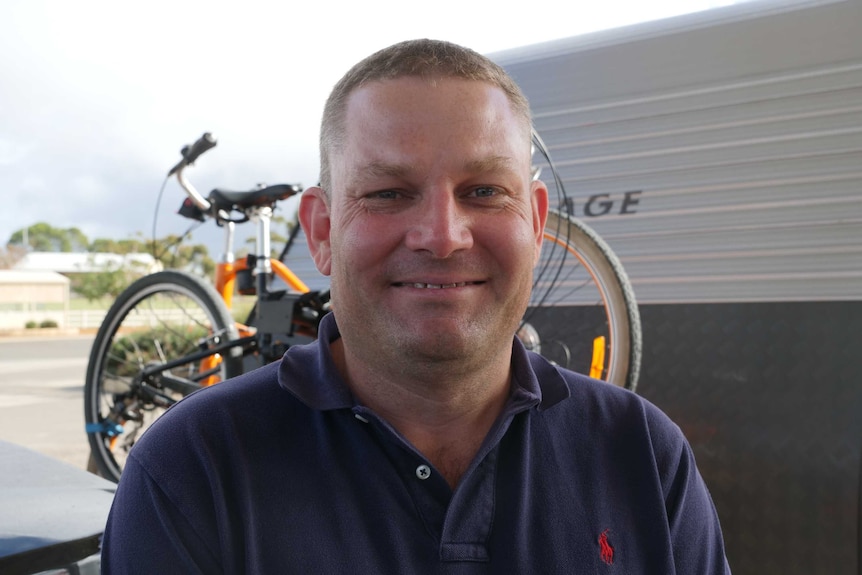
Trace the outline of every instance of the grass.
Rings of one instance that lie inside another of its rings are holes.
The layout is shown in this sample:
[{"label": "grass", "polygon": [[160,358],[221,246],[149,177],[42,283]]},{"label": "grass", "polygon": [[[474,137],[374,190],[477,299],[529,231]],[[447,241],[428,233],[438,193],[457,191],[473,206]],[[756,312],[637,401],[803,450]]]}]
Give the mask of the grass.
[{"label": "grass", "polygon": [[256,296],[251,296],[235,295],[232,302],[231,315],[235,321],[242,323],[246,321],[256,301]]},{"label": "grass", "polygon": [[90,301],[82,297],[74,297],[70,299],[69,306],[70,310],[78,311],[87,310],[106,310],[111,306],[114,301],[114,298],[108,297],[104,297],[96,300]]},{"label": "grass", "polygon": [[[114,297],[104,297],[97,300],[90,301],[82,297],[74,297],[69,300],[69,311],[107,311],[114,302]],[[255,296],[245,296],[237,294],[233,297],[231,315],[236,321],[245,322],[254,305],[256,300]],[[65,309],[63,303],[35,303],[31,304],[30,311],[61,311]],[[24,304],[0,304],[0,311],[24,311]]]}]

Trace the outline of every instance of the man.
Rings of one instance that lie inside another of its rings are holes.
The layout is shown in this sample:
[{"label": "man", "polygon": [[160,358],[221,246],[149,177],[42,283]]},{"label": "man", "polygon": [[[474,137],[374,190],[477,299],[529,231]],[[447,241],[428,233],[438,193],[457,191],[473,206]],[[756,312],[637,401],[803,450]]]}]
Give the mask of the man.
[{"label": "man", "polygon": [[126,465],[104,538],[103,565],[107,573],[598,573],[711,574],[728,572],[717,515],[680,430],[654,407],[630,392],[565,371],[526,351],[513,335],[526,308],[548,208],[547,188],[530,177],[530,119],[527,101],[502,69],[474,52],[444,42],[414,41],[391,46],[359,63],[336,85],[326,105],[321,134],[321,184],[304,192],[299,213],[316,266],[330,276],[334,310],[322,323],[317,343],[291,348],[282,361],[190,396],[166,413],[135,447]]}]

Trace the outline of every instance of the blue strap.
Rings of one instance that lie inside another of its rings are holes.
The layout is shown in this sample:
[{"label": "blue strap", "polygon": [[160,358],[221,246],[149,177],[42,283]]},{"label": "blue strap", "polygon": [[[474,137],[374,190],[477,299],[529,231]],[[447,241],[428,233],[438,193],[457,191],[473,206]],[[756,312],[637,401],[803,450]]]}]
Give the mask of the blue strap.
[{"label": "blue strap", "polygon": [[119,435],[125,430],[122,425],[105,420],[99,423],[87,423],[85,426],[85,430],[87,434],[96,433],[101,433],[111,437]]}]

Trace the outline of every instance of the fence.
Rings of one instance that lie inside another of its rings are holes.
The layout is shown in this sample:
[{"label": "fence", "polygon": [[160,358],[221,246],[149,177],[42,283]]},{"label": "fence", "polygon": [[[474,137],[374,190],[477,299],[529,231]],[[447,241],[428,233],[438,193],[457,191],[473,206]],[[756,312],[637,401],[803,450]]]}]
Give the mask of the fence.
[{"label": "fence", "polygon": [[[101,324],[106,314],[106,310],[90,309],[92,310],[69,310],[3,311],[0,315],[0,329],[23,329],[28,322],[34,322],[38,325],[46,321],[52,321],[60,328],[86,330],[96,330]],[[166,322],[187,320],[193,315],[197,320],[207,321],[202,309],[196,309],[192,311],[181,309],[162,309],[150,314],[143,314],[139,316],[130,315],[125,318],[123,324],[127,327],[142,327],[150,324],[156,320]]]}]

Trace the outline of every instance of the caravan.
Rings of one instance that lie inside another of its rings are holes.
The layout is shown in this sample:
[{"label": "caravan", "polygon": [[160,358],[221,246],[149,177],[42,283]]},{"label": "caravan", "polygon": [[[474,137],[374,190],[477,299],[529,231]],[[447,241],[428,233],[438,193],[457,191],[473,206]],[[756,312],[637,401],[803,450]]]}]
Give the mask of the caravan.
[{"label": "caravan", "polygon": [[[722,520],[729,558],[734,574],[841,575],[860,574],[860,456],[862,444],[862,1],[757,1],[490,55],[513,75],[530,99],[538,128],[569,194],[564,208],[593,227],[619,256],[633,284],[643,323],[643,362],[638,392],[664,409],[682,428],[691,443]],[[565,309],[553,317],[566,322]]]}]

